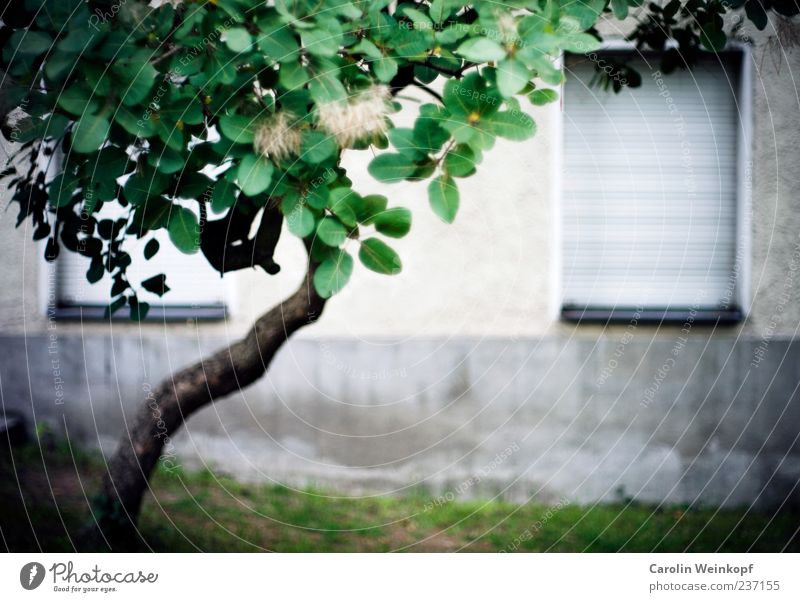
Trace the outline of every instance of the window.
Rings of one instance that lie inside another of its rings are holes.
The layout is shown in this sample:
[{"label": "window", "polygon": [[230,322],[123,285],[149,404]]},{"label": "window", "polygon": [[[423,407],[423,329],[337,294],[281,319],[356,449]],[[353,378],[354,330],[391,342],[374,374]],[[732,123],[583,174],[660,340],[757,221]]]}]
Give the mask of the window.
[{"label": "window", "polygon": [[[743,258],[745,234],[741,180],[747,108],[738,99],[743,59],[740,51],[704,56],[691,71],[679,70],[664,76],[658,72],[659,57],[635,54],[623,57],[642,75],[641,88],[626,87],[617,94],[589,84],[596,74],[595,63],[587,56],[569,56],[565,62],[567,78],[564,93],[564,170],[561,205],[562,281],[562,317],[569,319],[628,319],[632,313],[655,320],[684,319],[688,312],[709,320],[737,320],[741,315]],[[622,58],[611,51],[597,60]]]},{"label": "window", "polygon": [[[160,230],[154,234],[160,244],[158,252],[149,260],[144,260],[144,247],[152,235],[139,239],[127,239],[124,247],[133,260],[127,270],[128,280],[137,288],[138,298],[151,304],[147,319],[221,319],[225,317],[230,294],[230,278],[223,279],[207,262],[200,252],[190,255],[179,252],[170,241],[165,230]],[[112,280],[107,274],[98,283],[90,284],[85,278],[90,263],[89,259],[76,253],[62,252],[55,263],[52,281],[57,303],[56,316],[63,318],[102,318],[111,299],[110,295]],[[142,281],[161,273],[166,274],[166,283],[170,290],[161,297],[140,287]],[[112,219],[120,216],[122,210],[114,204],[107,204],[98,217]],[[118,316],[128,316],[125,309],[118,311]]]}]

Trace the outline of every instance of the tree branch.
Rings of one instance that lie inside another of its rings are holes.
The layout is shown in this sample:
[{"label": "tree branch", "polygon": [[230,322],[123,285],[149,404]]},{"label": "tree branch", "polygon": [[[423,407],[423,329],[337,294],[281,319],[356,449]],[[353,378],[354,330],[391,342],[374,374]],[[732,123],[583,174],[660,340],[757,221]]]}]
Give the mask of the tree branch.
[{"label": "tree branch", "polygon": [[316,266],[309,257],[308,270],[296,291],[257,319],[248,333],[239,341],[184,369],[169,375],[155,388],[147,391],[146,398],[121,440],[108,465],[108,471],[103,480],[101,493],[94,505],[93,517],[95,521],[82,531],[81,544],[83,550],[104,549],[110,547],[114,551],[136,549],[144,543],[136,527],[136,521],[151,473],[158,463],[166,442],[193,413],[213,402],[250,385],[263,375],[283,343],[297,330],[316,321],[324,310],[325,300],[317,294],[313,285],[313,276]]},{"label": "tree branch", "polygon": [[415,80],[412,84],[417,87],[423,90],[435,98],[441,103],[444,104],[442,96],[437,92],[426,85],[422,83]]}]

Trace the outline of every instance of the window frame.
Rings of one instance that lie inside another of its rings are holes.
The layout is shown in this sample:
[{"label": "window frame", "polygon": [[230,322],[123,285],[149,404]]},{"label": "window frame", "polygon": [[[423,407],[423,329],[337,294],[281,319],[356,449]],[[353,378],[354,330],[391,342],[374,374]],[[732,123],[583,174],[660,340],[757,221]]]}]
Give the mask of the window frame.
[{"label": "window frame", "polygon": [[[106,322],[110,320],[124,322],[129,321],[128,313],[122,309],[109,318],[105,313],[106,306],[93,303],[63,303],[58,296],[58,283],[57,279],[58,261],[47,261],[44,257],[45,253],[46,239],[37,243],[40,260],[39,281],[39,304],[41,314],[59,321],[79,321]],[[228,276],[221,280],[224,301],[220,303],[162,304],[151,303],[150,310],[142,322],[185,322],[190,320],[199,321],[221,321],[231,318],[231,309],[236,306],[237,292],[234,281],[236,279]]]},{"label": "window frame", "polygon": [[[563,195],[565,142],[564,105],[566,80],[560,85],[561,103],[553,129],[556,142],[552,146],[554,181],[552,189],[553,219],[553,253],[551,287],[551,299],[552,317],[557,321],[584,323],[626,323],[634,319],[647,323],[682,323],[689,319],[696,323],[736,325],[748,318],[751,301],[752,205],[753,87],[752,82],[752,51],[750,45],[742,42],[731,42],[718,55],[739,53],[740,69],[736,100],[739,116],[739,125],[737,129],[736,228],[736,261],[738,274],[731,308],[693,310],[689,308],[673,309],[646,308],[643,312],[630,307],[608,308],[579,308],[563,305],[563,269],[564,259],[563,236]],[[629,53],[635,56],[640,54],[634,43],[622,40],[604,41],[597,53]],[[559,60],[563,69],[564,55]]]}]

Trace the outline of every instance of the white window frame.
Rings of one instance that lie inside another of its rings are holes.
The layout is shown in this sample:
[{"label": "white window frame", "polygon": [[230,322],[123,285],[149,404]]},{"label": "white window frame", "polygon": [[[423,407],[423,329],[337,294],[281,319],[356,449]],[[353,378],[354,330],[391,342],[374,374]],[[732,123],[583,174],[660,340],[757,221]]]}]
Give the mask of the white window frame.
[{"label": "white window frame", "polygon": [[[737,132],[737,171],[736,194],[737,213],[735,266],[739,266],[734,294],[735,308],[730,312],[712,312],[708,315],[700,315],[696,321],[717,322],[721,321],[742,322],[749,316],[751,307],[752,240],[752,183],[753,109],[752,50],[749,44],[734,41],[729,43],[724,52],[739,52],[741,56],[739,84],[736,94],[736,101],[739,113],[739,126]],[[587,313],[581,318],[565,315],[563,309],[563,197],[565,132],[564,123],[564,100],[566,81],[560,85],[560,108],[553,128],[556,141],[552,146],[554,181],[552,188],[553,223],[552,227],[554,248],[552,265],[550,310],[552,319],[556,321],[600,322],[630,321],[633,311],[599,311],[595,314]],[[640,321],[666,322],[686,320],[683,311],[668,312],[654,310],[645,312]],[[621,40],[607,40],[596,53],[612,51],[638,52],[635,43]],[[563,68],[563,55],[558,61]]]},{"label": "white window frame", "polygon": [[[39,256],[39,276],[38,280],[39,300],[39,308],[42,315],[52,317],[59,320],[108,320],[105,314],[105,308],[100,306],[78,304],[63,306],[59,304],[58,291],[58,262],[45,260],[46,238],[36,243]],[[220,320],[229,319],[236,306],[238,295],[234,277],[229,273],[224,279],[220,279],[224,302],[220,305],[199,303],[190,305],[178,304],[152,305],[144,322],[200,320]],[[128,320],[128,312],[122,307],[111,319]],[[198,260],[205,260],[198,252]],[[51,306],[51,300],[55,301],[55,307]],[[109,303],[112,301],[109,293]]]}]

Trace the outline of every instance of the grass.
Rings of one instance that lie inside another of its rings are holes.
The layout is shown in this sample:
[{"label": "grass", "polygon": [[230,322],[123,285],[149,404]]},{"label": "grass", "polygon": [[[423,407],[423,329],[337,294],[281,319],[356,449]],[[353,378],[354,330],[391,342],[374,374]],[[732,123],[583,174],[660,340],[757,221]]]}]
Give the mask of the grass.
[{"label": "grass", "polygon": [[[248,484],[208,472],[159,471],[155,476],[138,525],[151,550],[172,552],[195,551],[235,552],[268,550],[290,552],[481,551],[635,552],[800,551],[800,513],[761,514],[742,510],[722,510],[679,507],[659,508],[634,504],[580,506],[572,505],[513,504],[502,501],[447,501],[420,490],[407,497],[346,497],[315,490],[296,491],[281,486]],[[0,456],[0,534],[3,547],[10,551],[73,551],[74,535],[90,516],[88,502],[104,470],[99,457],[74,451],[61,444],[42,450],[38,447],[22,448]]]}]

